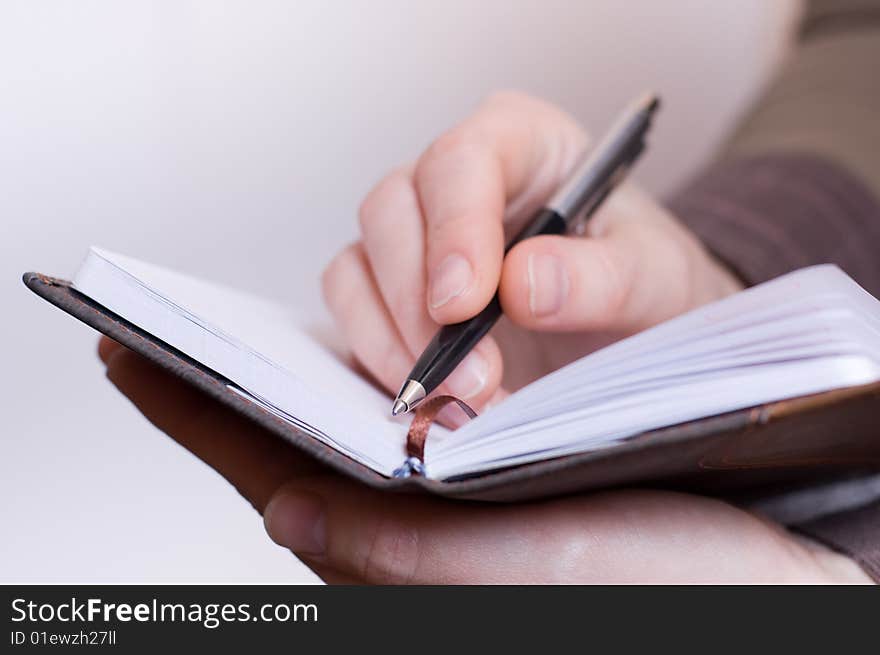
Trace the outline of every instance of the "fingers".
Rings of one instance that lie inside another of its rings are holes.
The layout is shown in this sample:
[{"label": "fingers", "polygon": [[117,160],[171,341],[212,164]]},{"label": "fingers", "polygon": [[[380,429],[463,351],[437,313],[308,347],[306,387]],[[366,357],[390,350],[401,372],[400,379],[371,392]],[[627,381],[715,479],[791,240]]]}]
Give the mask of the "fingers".
[{"label": "fingers", "polygon": [[410,354],[417,358],[438,328],[428,312],[426,296],[426,278],[424,254],[425,230],[418,199],[412,177],[412,166],[391,173],[368,194],[360,207],[359,216],[364,251],[382,299]]},{"label": "fingers", "polygon": [[164,371],[135,353],[107,339],[101,339],[100,351],[107,354],[107,376],[116,387],[134,403],[147,419],[221,474],[261,513],[275,489],[296,474],[305,472],[314,473],[320,466],[296,452],[294,448],[257,426],[246,418],[205,395],[182,380]]},{"label": "fingers", "polygon": [[508,203],[515,207],[523,207],[542,197],[556,185],[576,160],[585,144],[585,137],[579,128],[563,113],[539,101],[516,94],[502,94],[491,98],[470,118],[435,141],[420,159],[414,173],[414,183],[425,224],[428,310],[436,322],[447,324],[470,318],[486,306],[498,287],[504,246],[503,221]]},{"label": "fingers", "polygon": [[[325,272],[323,282],[325,300],[354,355],[389,392],[395,393],[413,366],[416,355],[409,351],[378,289],[362,245],[354,244],[338,255]],[[476,407],[480,407],[497,391],[502,375],[501,354],[494,340],[488,337],[482,340],[449,377],[443,385],[444,389]],[[423,328],[409,324],[411,329],[425,330],[431,336],[438,326]]]},{"label": "fingers", "polygon": [[416,174],[416,182],[426,224],[427,266],[429,277],[427,298],[428,310],[438,323],[448,323],[460,321],[475,315],[489,302],[498,284],[504,247],[503,220],[505,193],[503,172],[491,144],[483,144],[460,128],[462,134],[452,133],[436,141],[419,163]]},{"label": "fingers", "polygon": [[[395,393],[412,364],[442,324],[464,320],[483,309],[497,289],[503,257],[505,215],[515,217],[535,208],[556,185],[581,154],[586,138],[573,120],[549,105],[518,94],[500,94],[487,101],[470,119],[436,141],[414,166],[402,168],[386,177],[366,198],[359,211],[362,239],[360,246],[350,248],[335,259],[324,275],[325,300],[359,361],[390,391]],[[494,340],[485,338],[446,381],[444,389],[478,408],[496,393],[501,377],[501,355]]]},{"label": "fingers", "polygon": [[505,314],[519,325],[535,330],[577,331],[582,330],[615,330],[631,333],[648,327],[699,305],[737,290],[736,280],[710,259],[698,242],[662,208],[633,187],[625,185],[613,193],[591,224],[590,238],[547,236],[533,238],[516,246],[505,259],[500,291]]},{"label": "fingers", "polygon": [[386,389],[396,391],[413,365],[414,360],[405,345],[376,287],[374,278],[366,259],[362,244],[356,243],[339,253],[324,272],[322,284],[325,301],[353,354]]}]

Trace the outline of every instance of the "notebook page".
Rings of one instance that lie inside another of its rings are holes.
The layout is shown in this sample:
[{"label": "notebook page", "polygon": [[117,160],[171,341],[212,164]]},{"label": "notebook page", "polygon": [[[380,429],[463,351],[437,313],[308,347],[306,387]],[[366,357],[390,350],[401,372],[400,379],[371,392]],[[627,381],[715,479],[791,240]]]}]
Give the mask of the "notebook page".
[{"label": "notebook page", "polygon": [[[876,313],[877,300],[870,296],[834,265],[824,265],[803,269],[702,307],[592,353],[536,381],[513,394],[488,413],[456,432],[457,438],[467,438],[497,431],[525,420],[555,413],[554,400],[579,389],[584,381],[604,380],[634,369],[653,369],[669,360],[676,360],[699,352],[700,344],[708,342],[710,350],[717,349],[721,335],[766,325],[839,304],[842,295],[865,311]],[[793,327],[789,324],[783,324],[783,335],[790,335]]]},{"label": "notebook page", "polygon": [[783,398],[880,380],[880,303],[834,266],[819,266],[795,272],[692,312],[588,356],[526,387],[492,410],[455,432],[426,444],[429,476],[443,477],[612,445],[619,439],[647,430]]},{"label": "notebook page", "polygon": [[[871,340],[873,332],[862,322],[854,326],[854,314],[851,310],[834,308],[834,303],[841,301],[841,295],[823,294],[822,298],[831,309],[819,309],[821,302],[806,310],[801,308],[789,315],[779,313],[760,316],[754,325],[734,327],[725,324],[724,328],[700,335],[694,334],[692,339],[670,344],[663,341],[650,350],[596,368],[583,383],[544,391],[544,397],[519,408],[516,414],[505,415],[505,426],[511,426],[538,417],[576,409],[583,405],[585,396],[592,402],[597,401],[596,391],[603,391],[617,386],[630,384],[631,380],[662,378],[675,370],[701,368],[711,364],[716,367],[731,366],[749,356],[756,363],[764,363],[790,356],[790,349],[800,348],[816,357],[830,345],[827,335],[828,330],[840,331],[860,344]],[[834,343],[835,347],[844,335],[840,333]],[[797,326],[806,321],[807,326],[802,329]],[[851,331],[859,332],[857,336],[850,336]],[[496,425],[492,429],[496,431],[501,427]]]},{"label": "notebook page", "polygon": [[257,399],[313,428],[315,435],[386,476],[403,461],[406,422],[389,417],[389,398],[351,370],[341,358],[301,328],[290,310],[272,302],[94,247],[74,280],[75,287],[99,303],[229,379]]},{"label": "notebook page", "polygon": [[[860,356],[829,358],[803,361],[782,367],[769,367],[729,371],[710,377],[694,377],[676,387],[677,398],[671,398],[667,389],[630,395],[606,406],[599,417],[567,416],[569,420],[503,440],[503,446],[476,442],[457,463],[449,454],[436,458],[429,470],[431,477],[443,478],[464,473],[470,473],[609,447],[630,436],[661,427],[761,404],[785,387],[784,397],[811,394],[833,388],[866,384],[880,380],[880,367]],[[732,383],[744,389],[744,394],[735,401],[727,391]],[[700,397],[701,409],[697,414],[693,403],[687,400]]]}]

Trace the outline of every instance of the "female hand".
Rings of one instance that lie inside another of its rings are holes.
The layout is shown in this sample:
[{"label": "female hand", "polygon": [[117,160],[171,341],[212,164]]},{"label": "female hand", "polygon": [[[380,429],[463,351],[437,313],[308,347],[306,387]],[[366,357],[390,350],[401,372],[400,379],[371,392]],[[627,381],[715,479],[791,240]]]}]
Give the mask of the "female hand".
[{"label": "female hand", "polygon": [[738,281],[705,251],[699,242],[664,209],[632,185],[624,184],[612,194],[589,223],[589,238],[543,235],[519,244],[504,258],[505,233],[518,229],[564,179],[587,147],[587,136],[572,119],[554,107],[525,95],[505,93],[490,97],[473,115],[435,141],[416,162],[390,173],[367,196],[360,209],[361,240],[338,254],[322,278],[326,302],[358,361],[393,394],[440,325],[466,320],[481,311],[499,287],[505,317],[490,337],[486,337],[447,379],[444,389],[478,408],[503,394],[502,384],[510,391],[600,346],[740,289]]}]

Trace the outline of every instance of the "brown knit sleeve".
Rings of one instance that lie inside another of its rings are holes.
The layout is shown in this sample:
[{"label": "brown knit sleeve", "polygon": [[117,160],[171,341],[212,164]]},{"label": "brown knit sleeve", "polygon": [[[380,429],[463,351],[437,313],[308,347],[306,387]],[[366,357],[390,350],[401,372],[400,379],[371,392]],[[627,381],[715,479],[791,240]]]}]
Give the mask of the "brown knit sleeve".
[{"label": "brown knit sleeve", "polygon": [[822,517],[804,524],[793,526],[794,529],[821,543],[850,557],[876,582],[880,582],[880,500],[851,510]]},{"label": "brown knit sleeve", "polygon": [[709,249],[747,284],[753,285],[798,268],[819,263],[836,263],[875,296],[880,296],[880,203],[867,187],[840,165],[816,155],[801,153],[771,153],[722,160],[707,171],[695,182],[671,200],[670,208],[703,242]]},{"label": "brown knit sleeve", "polygon": [[[670,208],[720,260],[726,263],[746,284],[755,284],[806,265],[829,262],[838,264],[871,293],[880,298],[880,73],[880,0],[813,0],[807,6],[798,44],[776,81],[737,129],[718,161],[670,200]],[[799,531],[855,559],[871,577],[880,583],[880,500],[794,527]]]}]

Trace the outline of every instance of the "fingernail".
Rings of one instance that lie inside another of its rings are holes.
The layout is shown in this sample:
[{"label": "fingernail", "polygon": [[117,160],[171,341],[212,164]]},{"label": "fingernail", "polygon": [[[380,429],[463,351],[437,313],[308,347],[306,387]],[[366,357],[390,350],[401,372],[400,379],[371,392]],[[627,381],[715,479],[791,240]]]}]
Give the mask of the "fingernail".
[{"label": "fingernail", "polygon": [[556,256],[547,254],[530,254],[527,261],[527,270],[529,290],[529,308],[534,317],[547,317],[557,313],[561,310],[569,290],[569,281],[568,274],[562,263]]},{"label": "fingernail", "polygon": [[473,272],[469,261],[464,257],[458,254],[453,254],[448,256],[435,268],[431,277],[431,288],[430,303],[432,308],[437,308],[447,303],[451,300],[463,294],[473,282]]},{"label": "fingernail", "polygon": [[323,502],[318,496],[305,492],[285,492],[272,498],[264,510],[264,522],[267,532],[273,541],[299,554],[310,555],[322,555],[325,550],[325,523]]},{"label": "fingernail", "polygon": [[467,399],[478,395],[486,385],[488,379],[489,365],[485,358],[478,352],[472,350],[446,379],[446,386],[452,394],[461,399]]}]

